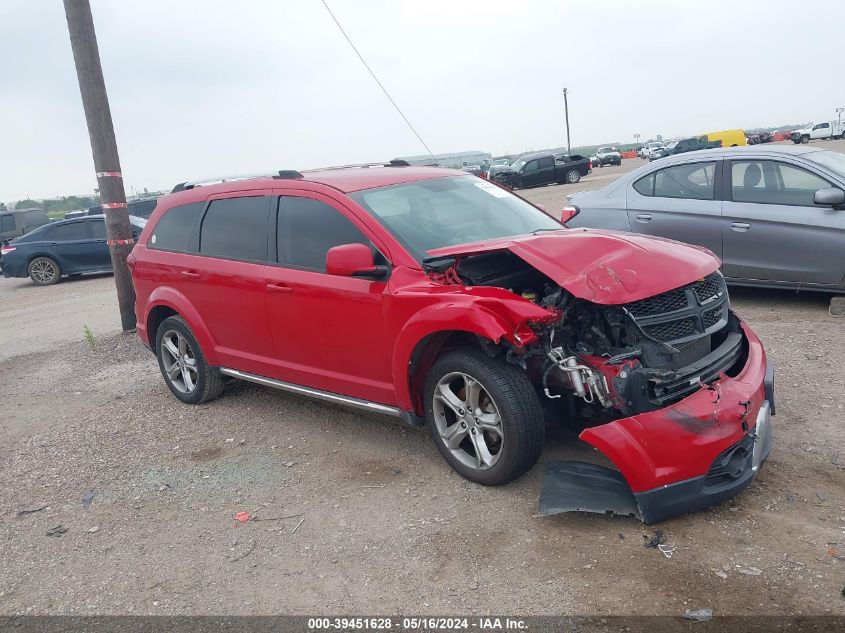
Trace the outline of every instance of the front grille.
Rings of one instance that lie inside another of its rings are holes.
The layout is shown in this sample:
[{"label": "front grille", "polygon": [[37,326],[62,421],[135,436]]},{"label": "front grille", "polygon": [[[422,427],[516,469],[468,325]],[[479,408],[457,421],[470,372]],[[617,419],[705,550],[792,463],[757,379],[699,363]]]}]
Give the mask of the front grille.
[{"label": "front grille", "polygon": [[636,317],[647,316],[675,311],[688,307],[688,299],[685,290],[682,288],[629,304],[627,308],[632,315]]},{"label": "front grille", "polygon": [[721,281],[718,275],[713,273],[700,282],[696,283],[691,287],[699,303],[703,305],[718,298],[722,293],[722,286]]},{"label": "front grille", "polygon": [[702,322],[704,329],[708,329],[718,323],[723,318],[724,312],[724,305],[722,304],[714,308],[702,313]]},{"label": "front grille", "polygon": [[685,338],[696,333],[696,322],[692,319],[682,319],[680,320],[675,320],[644,328],[644,331],[652,338],[665,342],[673,340]]}]

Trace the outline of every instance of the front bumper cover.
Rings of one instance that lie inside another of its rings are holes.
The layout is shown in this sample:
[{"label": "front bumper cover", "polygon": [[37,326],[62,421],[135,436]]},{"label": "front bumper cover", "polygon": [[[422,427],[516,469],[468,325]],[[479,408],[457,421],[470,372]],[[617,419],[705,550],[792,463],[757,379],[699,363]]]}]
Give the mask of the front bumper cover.
[{"label": "front bumper cover", "polygon": [[746,325],[741,324],[749,347],[745,367],[735,378],[725,376],[677,403],[659,410],[622,419],[583,431],[580,438],[601,450],[619,470],[582,462],[555,461],[549,462],[540,497],[540,514],[547,515],[572,511],[583,511],[634,516],[647,523],[653,523],[713,505],[732,497],[748,487],[770,452],[772,444],[771,416],[774,412],[774,373],[759,341]]}]

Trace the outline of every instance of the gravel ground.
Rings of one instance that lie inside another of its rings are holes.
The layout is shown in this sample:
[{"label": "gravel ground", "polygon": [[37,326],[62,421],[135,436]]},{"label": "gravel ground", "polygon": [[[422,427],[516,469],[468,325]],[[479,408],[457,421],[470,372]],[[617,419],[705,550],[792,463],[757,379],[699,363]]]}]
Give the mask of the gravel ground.
[{"label": "gravel ground", "polygon": [[[0,280],[0,374],[5,396],[0,434],[0,614],[131,614],[362,613],[681,614],[685,609],[712,608],[715,614],[845,614],[845,452],[842,429],[845,401],[845,320],[827,316],[827,295],[734,289],[733,304],[762,338],[778,370],[778,414],[774,419],[775,445],[769,461],[748,491],[719,507],[647,527],[634,520],[590,515],[534,516],[544,462],[563,457],[591,459],[591,451],[566,432],[552,429],[539,465],[513,485],[488,489],[462,480],[445,465],[426,434],[374,416],[367,416],[242,383],[230,383],[223,398],[198,407],[183,406],[166,390],[153,356],[131,335],[120,334],[111,276],[70,280],[50,288],[35,288],[26,280]],[[659,526],[676,550],[670,559],[643,544]],[[562,186],[527,192],[554,204],[574,188]],[[237,522],[237,512],[247,512],[257,521]],[[46,533],[60,524],[67,532],[51,537]],[[88,491],[95,493],[87,510],[82,501]],[[94,334],[86,342],[83,326]]]}]

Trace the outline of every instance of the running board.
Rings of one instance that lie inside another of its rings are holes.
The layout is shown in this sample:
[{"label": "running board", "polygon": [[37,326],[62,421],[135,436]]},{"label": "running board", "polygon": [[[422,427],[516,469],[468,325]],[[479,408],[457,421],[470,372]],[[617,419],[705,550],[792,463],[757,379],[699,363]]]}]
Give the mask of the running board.
[{"label": "running board", "polygon": [[423,422],[416,416],[397,408],[382,404],[302,386],[220,366],[219,370],[221,374],[315,399],[342,405],[352,408],[398,418],[410,426],[418,427],[423,426]]}]

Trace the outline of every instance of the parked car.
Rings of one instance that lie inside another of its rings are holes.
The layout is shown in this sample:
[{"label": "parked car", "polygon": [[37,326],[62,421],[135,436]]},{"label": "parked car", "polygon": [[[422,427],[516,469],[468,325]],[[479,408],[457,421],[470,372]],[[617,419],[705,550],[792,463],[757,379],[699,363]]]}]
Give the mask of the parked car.
[{"label": "parked car", "polygon": [[746,138],[746,144],[749,145],[755,145],[760,143],[760,138],[758,135],[754,134],[749,134]]},{"label": "parked car", "polygon": [[537,153],[524,156],[517,160],[506,169],[496,170],[495,175],[490,177],[491,180],[509,189],[526,188],[550,184],[577,183],[582,176],[586,176],[590,171],[589,159],[579,156],[577,160],[566,156],[558,157],[550,153]]},{"label": "parked car", "polygon": [[641,148],[639,153],[641,158],[647,159],[651,157],[652,152],[660,150],[664,147],[664,144],[661,142],[652,141],[647,143]]},{"label": "parked car", "polygon": [[598,161],[598,166],[602,167],[606,165],[621,165],[622,157],[618,149],[614,147],[599,147],[595,155]]},{"label": "parked car", "polygon": [[708,141],[706,137],[693,137],[674,141],[669,141],[663,149],[654,151],[648,160],[652,161],[674,155],[684,153],[719,147],[721,146],[721,140],[712,141]]},{"label": "parked car", "polygon": [[[150,217],[156,205],[157,201],[157,197],[153,197],[144,199],[131,201],[127,202],[127,209],[130,216],[146,219]],[[103,212],[99,204],[88,209],[87,215],[101,215]]]},{"label": "parked car", "polygon": [[721,270],[730,284],[845,292],[845,154],[807,147],[773,145],[708,150],[665,159],[632,172],[598,191],[573,195],[570,200],[579,210],[568,226],[621,230],[669,238],[708,248],[722,260]]},{"label": "parked car", "polygon": [[760,143],[769,143],[773,141],[773,136],[771,132],[766,131],[762,131],[757,135]]},{"label": "parked car", "polygon": [[791,139],[795,144],[803,143],[807,143],[811,140],[838,139],[843,137],[845,133],[845,127],[837,120],[818,123],[792,132]]},{"label": "parked car", "polygon": [[702,142],[708,142],[712,143],[719,141],[721,145],[710,145],[710,147],[725,147],[742,146],[747,144],[747,136],[744,130],[740,129],[733,129],[714,132],[709,132],[704,134],[699,137]]},{"label": "parked car", "polygon": [[5,242],[11,239],[21,236],[30,231],[43,225],[50,223],[49,215],[43,210],[36,208],[28,208],[26,209],[18,209],[0,212],[0,242]]},{"label": "parked car", "polygon": [[165,383],[179,401],[196,405],[221,395],[227,376],[428,426],[436,447],[452,468],[465,478],[486,485],[505,484],[531,469],[543,449],[545,422],[540,398],[581,430],[580,439],[601,451],[619,470],[582,462],[553,462],[541,498],[541,511],[612,510],[651,522],[718,502],[748,487],[771,446],[772,378],[760,340],[731,309],[714,254],[670,241],[591,230],[568,230],[530,203],[489,182],[452,169],[386,166],[319,170],[202,186],[188,183],[161,200],[128,259],[135,289],[138,337],[155,353]]},{"label": "parked car", "polygon": [[[106,236],[104,216],[100,215],[59,221],[45,225],[9,242],[0,248],[3,258],[3,273],[5,277],[30,277],[37,285],[51,285],[57,283],[64,276],[72,276],[88,273],[112,271],[112,266]],[[140,218],[130,217],[134,238],[139,235],[146,221]]]}]

